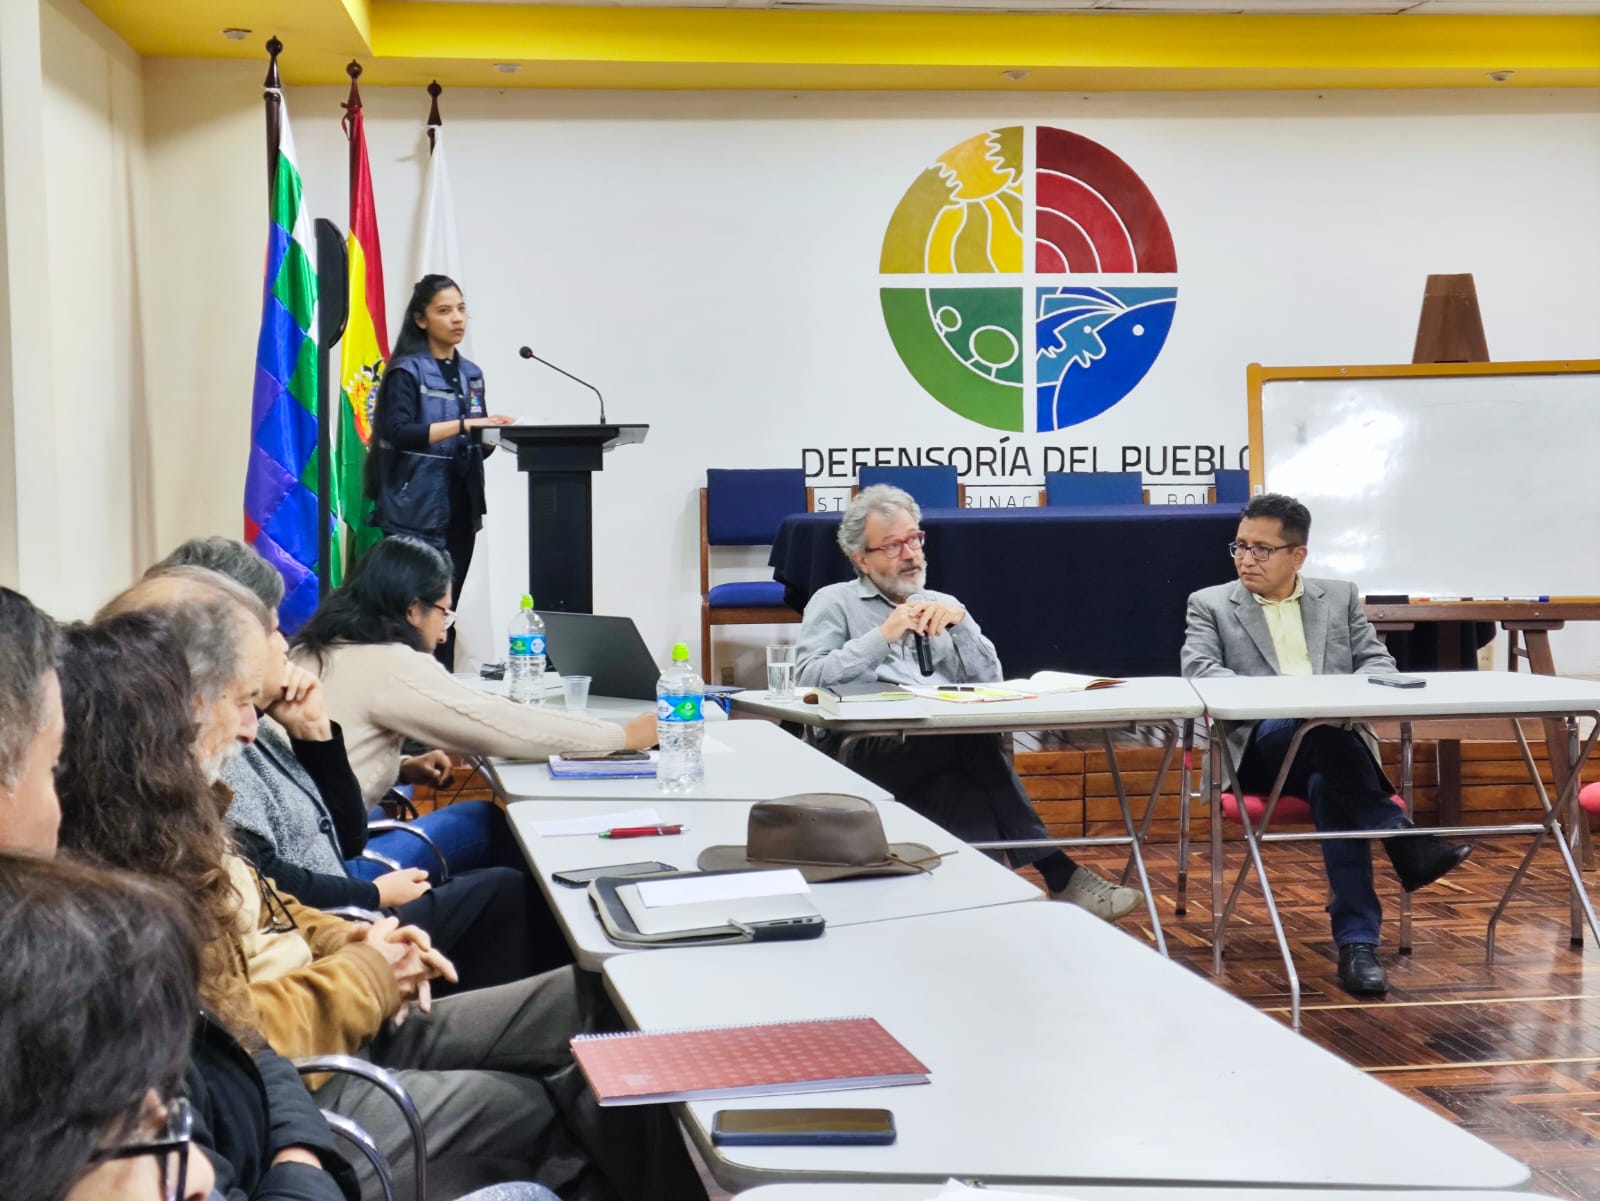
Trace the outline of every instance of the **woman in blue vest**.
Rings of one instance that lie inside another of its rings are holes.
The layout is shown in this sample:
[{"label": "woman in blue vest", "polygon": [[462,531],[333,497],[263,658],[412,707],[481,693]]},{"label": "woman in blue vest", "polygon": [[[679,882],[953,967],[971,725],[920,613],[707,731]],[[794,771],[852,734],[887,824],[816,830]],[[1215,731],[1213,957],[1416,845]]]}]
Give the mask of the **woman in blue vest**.
[{"label": "woman in blue vest", "polygon": [[[512,418],[486,412],[483,371],[458,352],[468,324],[466,305],[458,285],[446,275],[429,274],[415,286],[380,387],[372,422],[377,450],[367,460],[366,492],[375,505],[374,522],[387,535],[405,534],[418,538],[448,553],[453,565],[452,596],[459,598],[486,507],[483,459],[494,448],[482,446],[480,429],[512,423]],[[454,629],[438,654],[447,667],[453,667]]]}]

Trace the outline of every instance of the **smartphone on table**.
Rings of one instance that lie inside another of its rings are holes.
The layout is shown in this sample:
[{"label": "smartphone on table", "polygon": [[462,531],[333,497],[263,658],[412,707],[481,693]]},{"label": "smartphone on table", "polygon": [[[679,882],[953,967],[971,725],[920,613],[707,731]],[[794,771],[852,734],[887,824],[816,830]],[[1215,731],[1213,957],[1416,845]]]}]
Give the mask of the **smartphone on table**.
[{"label": "smartphone on table", "polygon": [[649,861],[615,865],[558,871],[551,874],[553,881],[564,886],[576,888],[585,886],[595,879],[606,877],[632,877],[674,872],[678,870],[672,865],[656,861]]},{"label": "smartphone on table", "polygon": [[818,1145],[889,1145],[896,1140],[892,1111],[875,1108],[785,1108],[781,1109],[734,1109],[717,1111],[713,1116],[711,1131],[712,1142],[721,1145],[813,1146]]},{"label": "smartphone on table", "polygon": [[648,752],[637,750],[616,750],[607,752],[575,752],[562,754],[561,758],[568,762],[648,762],[650,757]]}]

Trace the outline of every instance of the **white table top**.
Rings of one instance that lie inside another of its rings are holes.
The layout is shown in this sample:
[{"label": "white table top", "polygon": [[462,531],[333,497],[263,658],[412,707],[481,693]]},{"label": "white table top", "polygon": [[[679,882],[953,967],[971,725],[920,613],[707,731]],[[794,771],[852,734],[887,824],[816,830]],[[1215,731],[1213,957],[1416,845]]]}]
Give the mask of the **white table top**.
[{"label": "white table top", "polygon": [[[1071,1201],[1539,1201],[1547,1195],[1524,1192],[1461,1190],[1402,1190],[1251,1189],[1247,1194],[1237,1189],[1150,1187],[1039,1186],[1006,1185],[1003,1192]],[[762,1186],[738,1194],[739,1201],[936,1201],[943,1187],[932,1182],[916,1184],[877,1183],[873,1184],[830,1183],[787,1184]],[[983,1191],[971,1194],[975,1201],[982,1201]]]},{"label": "white table top", "polygon": [[[705,748],[705,780],[686,797],[694,800],[751,802],[804,792],[834,792],[860,796],[875,802],[893,799],[887,791],[769,721],[743,720],[707,724]],[[552,779],[546,764],[495,760],[495,768],[510,799],[540,798],[600,801],[627,799],[650,805],[662,797],[655,779]]]},{"label": "white table top", "polygon": [[1332,675],[1198,678],[1190,681],[1212,719],[1223,721],[1249,721],[1294,717],[1393,719],[1560,714],[1600,710],[1600,682],[1572,678],[1503,671],[1415,673],[1427,682],[1423,688],[1403,689],[1372,684],[1362,675]]},{"label": "white table top", "polygon": [[[597,971],[608,958],[640,949],[614,945],[606,937],[584,890],[553,883],[551,872],[651,860],[661,860],[681,869],[692,870],[701,851],[709,846],[745,843],[749,804],[661,797],[657,793],[648,801],[619,803],[618,812],[638,804],[653,805],[665,823],[683,823],[684,834],[612,841],[592,836],[540,837],[533,829],[534,822],[596,815],[596,806],[590,802],[563,800],[513,802],[507,813],[534,873],[558,917],[581,967]],[[1033,885],[896,801],[878,802],[888,840],[920,842],[942,853],[956,850],[928,875],[868,878],[813,885],[812,899],[829,923],[823,939],[832,937],[832,929],[935,913],[1039,900],[1043,894]],[[724,952],[744,948],[715,947]]]},{"label": "white table top", "polygon": [[1189,682],[1178,677],[1145,677],[1131,679],[1113,687],[1084,692],[1047,694],[1028,700],[981,703],[962,703],[917,699],[895,703],[905,714],[891,719],[860,720],[837,716],[802,700],[772,702],[764,691],[753,690],[735,694],[731,703],[738,710],[843,732],[911,730],[1015,730],[1110,726],[1200,717],[1204,709]]},{"label": "white table top", "polygon": [[636,1029],[665,1029],[866,1014],[874,1016],[932,1070],[932,1084],[738,1100],[737,1107],[884,1106],[895,1112],[899,1141],[888,1147],[712,1147],[708,1135],[712,1114],[730,1101],[688,1103],[680,1111],[714,1175],[728,1188],[811,1179],[943,1180],[949,1177],[1004,1181],[1406,1188],[1517,1188],[1530,1178],[1527,1168],[1116,929],[1073,906],[1047,903],[1005,906],[833,930],[816,942],[679,950],[612,958],[604,974],[626,1017]]}]

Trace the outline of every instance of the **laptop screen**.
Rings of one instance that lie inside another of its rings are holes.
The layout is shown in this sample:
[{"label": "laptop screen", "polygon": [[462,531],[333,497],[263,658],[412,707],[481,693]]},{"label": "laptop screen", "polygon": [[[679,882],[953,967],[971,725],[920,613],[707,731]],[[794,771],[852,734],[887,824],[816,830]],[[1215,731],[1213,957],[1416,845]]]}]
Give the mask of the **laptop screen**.
[{"label": "laptop screen", "polygon": [[661,667],[654,661],[632,619],[625,617],[538,610],[546,631],[546,655],[548,668],[564,675],[587,675],[591,677],[590,695],[653,701]]}]

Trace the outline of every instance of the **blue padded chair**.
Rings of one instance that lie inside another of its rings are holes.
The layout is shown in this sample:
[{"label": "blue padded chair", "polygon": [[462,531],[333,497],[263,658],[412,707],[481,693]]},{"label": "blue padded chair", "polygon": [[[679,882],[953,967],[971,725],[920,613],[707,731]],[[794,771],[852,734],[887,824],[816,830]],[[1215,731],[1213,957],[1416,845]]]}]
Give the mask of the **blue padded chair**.
[{"label": "blue padded chair", "polygon": [[1143,487],[1141,475],[1136,472],[1046,472],[1045,487],[1041,497],[1041,504],[1049,506],[1092,506],[1148,503],[1148,496]]},{"label": "blue padded chair", "polygon": [[1248,470],[1219,469],[1215,472],[1213,503],[1224,504],[1247,504],[1250,498],[1250,483]]},{"label": "blue padded chair", "polygon": [[710,547],[715,546],[756,546],[772,544],[783,518],[812,509],[813,491],[806,487],[803,469],[707,469],[707,487],[700,489],[700,572],[702,596],[702,669],[704,678],[710,683],[712,666],[711,628],[715,625],[797,624],[802,616],[785,603],[783,585],[772,578],[710,585]]},{"label": "blue padded chair", "polygon": [[958,480],[956,469],[952,466],[895,467],[864,467],[860,470],[857,487],[852,490],[852,495],[858,494],[861,489],[883,483],[900,488],[909,493],[922,508],[964,508],[966,503],[966,489]]}]

